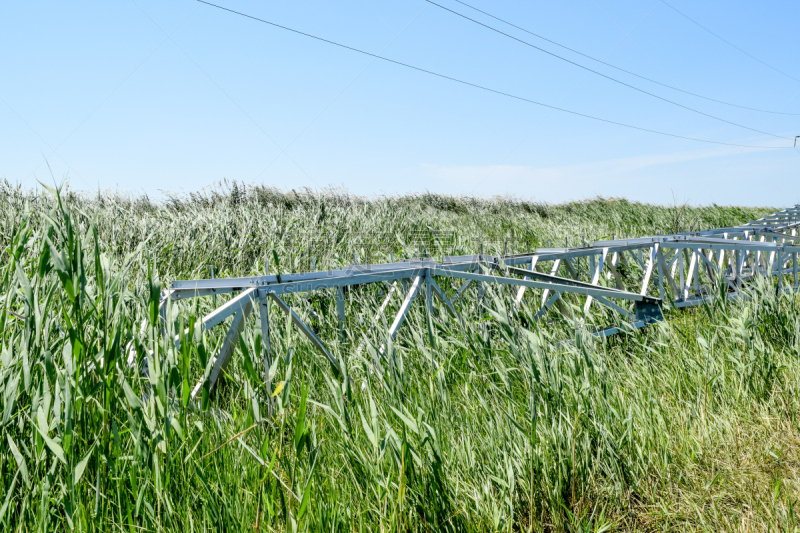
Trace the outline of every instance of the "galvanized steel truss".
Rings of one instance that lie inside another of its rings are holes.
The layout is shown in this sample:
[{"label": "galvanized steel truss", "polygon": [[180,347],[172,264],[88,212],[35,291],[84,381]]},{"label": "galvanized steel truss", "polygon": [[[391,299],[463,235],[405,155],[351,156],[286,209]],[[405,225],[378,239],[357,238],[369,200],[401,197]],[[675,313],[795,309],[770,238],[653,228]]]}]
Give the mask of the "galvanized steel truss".
[{"label": "galvanized steel truss", "polygon": [[[344,269],[264,276],[176,281],[162,294],[161,317],[165,321],[170,303],[192,298],[226,294],[236,295],[202,319],[202,328],[207,331],[231,318],[226,336],[206,375],[212,387],[232,356],[240,334],[250,314],[258,307],[262,337],[265,379],[269,390],[271,355],[269,304],[275,304],[338,372],[341,365],[314,329],[284,300],[284,296],[321,291],[335,298],[340,336],[345,334],[346,313],[344,290],[348,287],[388,283],[388,289],[371,325],[378,323],[397,292],[404,296],[387,333],[394,339],[424,286],[430,341],[435,342],[430,323],[435,298],[442,302],[448,312],[464,322],[457,307],[471,285],[476,284],[479,303],[483,298],[485,284],[515,287],[514,305],[519,307],[526,295],[538,309],[533,318],[538,321],[550,312],[570,314],[577,299],[587,314],[595,304],[620,316],[630,326],[638,329],[663,318],[662,305],[685,307],[698,305],[724,294],[730,300],[742,297],[741,289],[756,276],[776,276],[779,287],[798,286],[800,205],[739,226],[675,234],[590,242],[578,247],[536,249],[531,253],[496,256],[482,254],[402,261],[384,264],[354,265]],[[620,332],[618,326],[593,332],[602,337]],[[193,397],[201,390],[201,382],[194,388]],[[179,347],[180,335],[174,335],[174,341]],[[573,305],[564,305],[568,294]]]}]

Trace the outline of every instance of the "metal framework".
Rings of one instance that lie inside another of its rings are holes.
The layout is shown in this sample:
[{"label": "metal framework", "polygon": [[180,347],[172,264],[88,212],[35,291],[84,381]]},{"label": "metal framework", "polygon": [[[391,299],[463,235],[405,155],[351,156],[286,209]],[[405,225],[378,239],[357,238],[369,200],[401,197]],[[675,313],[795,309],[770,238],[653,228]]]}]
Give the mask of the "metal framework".
[{"label": "metal framework", "polygon": [[[630,326],[638,329],[663,318],[661,306],[690,307],[724,295],[731,299],[742,298],[741,289],[756,276],[776,276],[779,288],[798,287],[798,268],[800,205],[739,226],[684,233],[590,242],[577,247],[541,248],[528,253],[497,256],[483,254],[445,257],[438,261],[424,258],[382,264],[354,265],[344,269],[249,277],[174,281],[162,295],[161,316],[165,322],[168,302],[225,294],[236,295],[202,319],[202,328],[207,331],[231,318],[226,335],[207,376],[212,386],[230,360],[248,316],[258,307],[263,342],[265,379],[269,391],[271,356],[269,303],[288,314],[295,325],[337,372],[341,365],[314,329],[284,300],[285,295],[323,291],[336,299],[339,334],[344,335],[346,317],[344,289],[358,285],[385,284],[389,286],[371,325],[376,325],[397,293],[403,297],[388,333],[394,339],[418,296],[424,291],[430,341],[435,344],[430,318],[434,312],[434,298],[440,300],[452,315],[463,321],[458,307],[472,284],[476,284],[478,303],[484,298],[485,284],[515,288],[514,305],[518,307],[526,296],[538,309],[533,317],[537,322],[551,312],[572,315],[577,302],[585,315],[595,305],[621,317]],[[594,332],[598,337],[619,333],[619,325]],[[193,397],[201,388],[201,382],[194,388]],[[180,345],[180,334],[173,341]]]}]

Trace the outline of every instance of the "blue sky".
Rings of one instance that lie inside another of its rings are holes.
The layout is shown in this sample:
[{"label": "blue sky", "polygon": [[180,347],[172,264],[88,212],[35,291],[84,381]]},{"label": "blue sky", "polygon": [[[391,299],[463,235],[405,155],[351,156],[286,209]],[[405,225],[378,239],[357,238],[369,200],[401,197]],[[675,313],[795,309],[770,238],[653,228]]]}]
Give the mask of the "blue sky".
[{"label": "blue sky", "polygon": [[[424,191],[480,195],[508,194],[556,203],[600,195],[660,203],[783,205],[800,202],[800,154],[789,141],[763,135],[690,112],[601,78],[469,22],[422,0],[259,1],[216,0],[221,5],[403,62],[530,99],[645,128],[726,143],[756,145],[764,148],[739,148],[664,137],[557,112],[375,60],[192,1],[119,0],[115,2],[5,2],[0,8],[0,170],[0,177],[29,186],[52,180],[45,159],[58,180],[67,175],[74,189],[116,188],[152,194],[197,190],[223,179],[293,188],[344,187],[356,194],[398,194]],[[797,2],[739,2],[670,0],[671,5],[786,76],[716,39],[660,1],[578,0],[567,2],[464,1],[555,41],[641,75],[703,95],[741,105],[800,114],[800,80],[797,28],[800,6]],[[800,117],[747,111],[678,93],[596,64],[485,17],[454,0],[436,2],[633,85],[714,116],[788,138],[800,135]]]}]

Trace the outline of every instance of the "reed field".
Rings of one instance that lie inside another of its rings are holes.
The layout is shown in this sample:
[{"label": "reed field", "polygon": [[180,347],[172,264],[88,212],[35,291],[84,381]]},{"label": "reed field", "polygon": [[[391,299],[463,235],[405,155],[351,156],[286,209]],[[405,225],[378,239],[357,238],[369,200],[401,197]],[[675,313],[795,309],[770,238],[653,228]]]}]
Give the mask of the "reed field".
[{"label": "reed field", "polygon": [[489,287],[481,304],[472,287],[459,303],[464,324],[443,312],[434,313],[432,346],[421,298],[393,343],[385,333],[401,298],[395,298],[384,321],[372,322],[385,291],[378,284],[346,290],[347,329],[339,335],[333,294],[287,295],[287,301],[317,332],[344,366],[337,374],[275,307],[272,313],[272,394],[266,393],[258,312],[250,316],[223,377],[192,400],[189,391],[204,378],[227,328],[200,331],[197,320],[230,297],[192,299],[169,306],[166,327],[170,335],[188,328],[191,336],[179,348],[162,336],[158,313],[160,293],[172,280],[252,275],[288,273],[447,254],[518,252],[627,234],[633,236],[740,224],[777,209],[674,205],[655,206],[602,198],[550,206],[509,197],[485,199],[436,195],[360,198],[342,190],[288,191],[226,182],[205,192],[150,198],[116,192],[74,193],[66,185],[28,190],[0,181],[0,528],[4,531],[265,531],[795,531],[800,523],[800,433],[800,300],[797,293],[776,291],[770,281],[758,280],[746,302],[722,301],[689,310],[666,309],[663,323],[603,340],[588,336],[587,324],[602,325],[615,318],[600,311],[579,321],[551,314],[546,322],[534,323],[535,297],[512,310],[512,292]]}]

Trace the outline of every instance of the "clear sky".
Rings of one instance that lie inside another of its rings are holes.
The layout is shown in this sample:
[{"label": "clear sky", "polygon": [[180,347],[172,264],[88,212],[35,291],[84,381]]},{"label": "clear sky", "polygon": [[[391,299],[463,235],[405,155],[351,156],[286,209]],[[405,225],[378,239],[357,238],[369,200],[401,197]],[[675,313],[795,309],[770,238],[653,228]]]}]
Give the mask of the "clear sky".
[{"label": "clear sky", "polygon": [[342,186],[357,194],[398,194],[423,191],[480,195],[509,194],[551,203],[600,195],[661,203],[681,202],[779,206],[800,202],[800,153],[789,140],[800,134],[800,3],[791,1],[741,2],[670,0],[671,5],[751,56],[718,39],[660,1],[575,0],[570,2],[464,0],[469,4],[554,41],[640,75],[708,97],[743,106],[799,114],[794,116],[750,111],[683,94],[596,63],[478,13],[455,0],[435,0],[442,5],[629,84],[698,111],[787,139],[757,133],[678,107],[583,70],[421,0],[258,1],[252,0],[213,0],[220,5],[409,64],[525,98],[614,121],[678,135],[763,148],[745,148],[695,142],[648,133],[551,110],[367,57],[189,0],[118,0],[111,2],[2,2],[0,15],[0,177],[33,187],[37,180],[52,182],[45,158],[57,180],[68,176],[73,189],[119,188],[158,196],[159,191],[194,191],[225,178],[286,188]]}]

